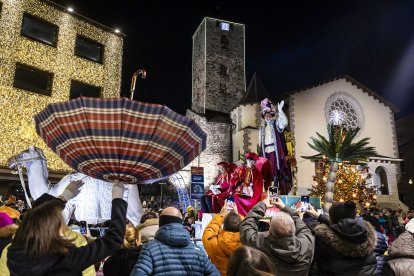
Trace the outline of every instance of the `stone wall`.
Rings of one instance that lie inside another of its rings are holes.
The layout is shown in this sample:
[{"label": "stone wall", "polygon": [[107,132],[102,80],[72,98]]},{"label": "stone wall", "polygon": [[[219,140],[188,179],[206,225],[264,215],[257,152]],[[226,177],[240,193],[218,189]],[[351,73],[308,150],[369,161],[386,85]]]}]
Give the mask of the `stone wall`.
[{"label": "stone wall", "polygon": [[207,146],[206,150],[202,152],[200,156],[197,158],[180,172],[186,183],[190,183],[190,173],[189,171],[191,166],[199,166],[204,167],[205,185],[206,188],[215,181],[218,174],[218,169],[216,164],[222,161],[231,162],[231,124],[212,122],[208,122],[204,116],[197,114],[190,110],[187,110],[186,116],[194,120],[207,134]]},{"label": "stone wall", "polygon": [[205,27],[206,27],[204,19],[193,36],[193,44],[192,67],[192,110],[198,113],[205,113],[205,100],[206,92],[205,88],[206,78],[206,61],[205,56],[206,52],[205,45]]}]

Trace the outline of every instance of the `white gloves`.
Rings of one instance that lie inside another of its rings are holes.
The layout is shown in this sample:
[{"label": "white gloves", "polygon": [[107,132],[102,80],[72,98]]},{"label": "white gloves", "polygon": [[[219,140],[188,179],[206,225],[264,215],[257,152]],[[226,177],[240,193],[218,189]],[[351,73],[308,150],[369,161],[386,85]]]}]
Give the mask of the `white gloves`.
[{"label": "white gloves", "polygon": [[283,112],[282,109],[284,105],[284,100],[281,101],[281,102],[277,104],[278,110],[279,113]]},{"label": "white gloves", "polygon": [[125,188],[123,182],[115,181],[113,185],[112,192],[112,199],[119,198],[123,199],[124,190]]},{"label": "white gloves", "polygon": [[68,184],[64,190],[59,197],[65,201],[67,202],[68,201],[78,195],[81,190],[81,188],[84,183],[82,180],[77,180]]}]

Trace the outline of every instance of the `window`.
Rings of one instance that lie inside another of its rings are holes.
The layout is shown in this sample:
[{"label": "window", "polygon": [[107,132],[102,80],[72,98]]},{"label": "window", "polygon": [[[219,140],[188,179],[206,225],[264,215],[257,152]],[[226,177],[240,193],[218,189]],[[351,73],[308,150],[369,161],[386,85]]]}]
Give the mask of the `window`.
[{"label": "window", "polygon": [[71,81],[70,98],[70,99],[74,99],[81,96],[94,97],[100,97],[101,88],[96,86],[90,85],[79,81],[73,80]]},{"label": "window", "polygon": [[50,96],[51,94],[53,78],[53,73],[46,72],[23,64],[17,63],[16,68],[14,80],[14,87],[30,91],[35,92],[39,94]]},{"label": "window", "polygon": [[21,35],[39,42],[56,47],[57,43],[58,32],[59,28],[55,25],[42,19],[26,13],[23,16],[23,20],[22,24]]},{"label": "window", "polygon": [[75,45],[75,55],[98,63],[102,63],[103,59],[103,45],[97,42],[83,36],[79,35],[77,35]]},{"label": "window", "polygon": [[220,64],[220,75],[224,76],[228,76],[228,72],[226,71],[228,71],[228,67],[226,65]]}]

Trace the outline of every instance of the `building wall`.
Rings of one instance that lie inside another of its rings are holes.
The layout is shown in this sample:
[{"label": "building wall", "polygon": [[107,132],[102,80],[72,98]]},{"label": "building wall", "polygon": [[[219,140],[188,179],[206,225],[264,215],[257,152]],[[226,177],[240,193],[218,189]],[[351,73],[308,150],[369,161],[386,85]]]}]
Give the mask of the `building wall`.
[{"label": "building wall", "polygon": [[361,108],[361,129],[360,134],[354,139],[357,141],[365,137],[370,137],[370,145],[375,147],[379,155],[398,158],[398,151],[396,147],[396,139],[393,114],[390,108],[372,97],[350,82],[344,79],[339,79],[310,89],[304,90],[299,93],[291,95],[291,101],[294,108],[291,115],[291,128],[294,132],[296,139],[296,156],[298,163],[298,193],[307,193],[307,189],[311,187],[312,181],[312,176],[315,172],[313,162],[304,159],[300,156],[312,155],[316,153],[307,144],[310,140],[311,136],[316,137],[316,131],[326,137],[328,132],[326,128],[327,122],[325,115],[325,105],[329,98],[336,93],[345,93],[353,98]]},{"label": "building wall", "polygon": [[[236,106],[245,93],[245,76],[244,25],[237,23],[224,21],[212,18],[205,18],[202,22],[193,37],[193,89],[192,110],[201,113],[205,113],[205,109],[210,110],[228,113]],[[225,22],[231,25],[230,31],[222,30],[220,26],[220,22]]]},{"label": "building wall", "polygon": [[204,19],[193,36],[193,42],[192,65],[192,105],[191,107],[194,112],[205,114],[206,85],[206,43],[206,22]]},{"label": "building wall", "polygon": [[205,117],[197,114],[188,109],[186,116],[194,120],[207,134],[207,145],[206,150],[201,153],[198,158],[194,159],[189,165],[180,172],[185,180],[186,183],[190,183],[190,175],[189,171],[191,166],[199,166],[204,167],[205,186],[209,186],[214,182],[218,174],[218,169],[216,164],[222,161],[227,162],[231,162],[231,125],[229,124],[213,122],[208,122]]},{"label": "building wall", "polygon": [[[51,151],[36,133],[32,117],[51,103],[68,100],[71,80],[76,80],[102,88],[101,97],[120,97],[123,38],[120,36],[90,24],[76,17],[69,13],[58,9],[42,1],[30,0],[10,1],[2,1],[2,8],[0,16],[0,105],[2,109],[0,113],[0,119],[2,123],[0,127],[0,140],[2,144],[0,151],[0,165],[6,165],[7,159],[32,145],[42,148],[45,152],[51,170],[70,170],[67,166]],[[13,87],[14,75],[17,62],[25,64],[54,74],[51,96],[46,96]],[[27,38],[20,35],[24,11],[59,26],[57,47],[50,46]],[[104,59],[103,64],[92,62],[74,55],[75,38],[78,33],[104,45]]]}]

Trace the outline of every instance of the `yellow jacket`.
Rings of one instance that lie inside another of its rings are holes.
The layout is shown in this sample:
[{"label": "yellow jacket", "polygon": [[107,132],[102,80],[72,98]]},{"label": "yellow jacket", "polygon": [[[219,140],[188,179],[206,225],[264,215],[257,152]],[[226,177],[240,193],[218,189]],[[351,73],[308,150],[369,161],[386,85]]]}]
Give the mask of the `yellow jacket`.
[{"label": "yellow jacket", "polygon": [[231,232],[222,230],[221,227],[224,221],[224,216],[221,214],[216,214],[207,226],[204,231],[202,239],[204,247],[211,261],[217,268],[223,276],[227,275],[227,270],[228,260],[232,252],[242,245],[239,232]]}]

